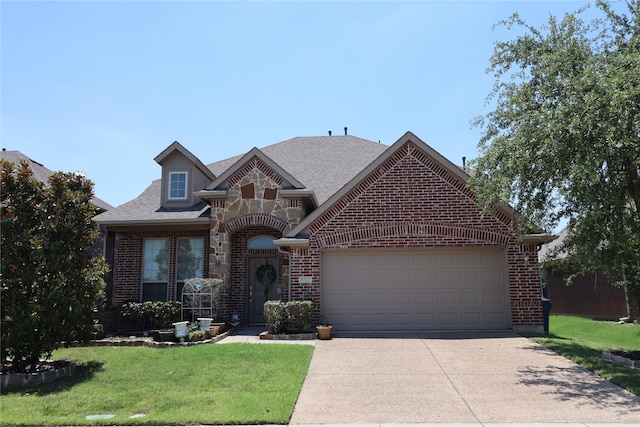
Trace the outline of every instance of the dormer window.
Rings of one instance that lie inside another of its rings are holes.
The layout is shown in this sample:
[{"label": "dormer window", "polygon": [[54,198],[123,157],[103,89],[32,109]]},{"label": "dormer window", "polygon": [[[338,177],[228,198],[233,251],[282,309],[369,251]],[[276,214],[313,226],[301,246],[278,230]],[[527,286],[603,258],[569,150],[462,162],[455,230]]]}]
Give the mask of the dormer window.
[{"label": "dormer window", "polygon": [[183,200],[187,199],[187,172],[169,172],[169,185],[168,192],[169,190],[168,199],[171,200]]}]

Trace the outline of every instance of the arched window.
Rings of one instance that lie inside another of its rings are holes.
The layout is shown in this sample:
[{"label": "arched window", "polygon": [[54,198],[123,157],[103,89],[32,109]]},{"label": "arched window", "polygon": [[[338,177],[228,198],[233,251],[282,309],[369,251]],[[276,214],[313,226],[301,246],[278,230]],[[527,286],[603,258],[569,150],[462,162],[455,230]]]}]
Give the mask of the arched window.
[{"label": "arched window", "polygon": [[249,240],[247,244],[247,249],[276,249],[277,247],[272,236],[259,236]]}]

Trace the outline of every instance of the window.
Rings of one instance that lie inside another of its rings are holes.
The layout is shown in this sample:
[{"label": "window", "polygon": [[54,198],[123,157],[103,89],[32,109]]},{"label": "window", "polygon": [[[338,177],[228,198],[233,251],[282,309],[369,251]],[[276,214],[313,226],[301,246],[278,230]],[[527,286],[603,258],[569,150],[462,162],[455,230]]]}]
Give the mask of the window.
[{"label": "window", "polygon": [[169,199],[187,199],[187,172],[170,172],[169,177]]},{"label": "window", "polygon": [[268,236],[261,236],[252,239],[248,241],[247,248],[250,249],[276,249],[277,247],[274,241],[274,237]]},{"label": "window", "polygon": [[181,301],[184,280],[191,278],[203,278],[203,272],[204,244],[204,239],[200,238],[177,238],[177,249],[176,278],[177,282],[176,293],[176,299]]},{"label": "window", "polygon": [[169,268],[169,256],[170,248],[169,239],[145,239],[143,245],[143,270],[142,301],[162,301],[167,300],[168,270]]},{"label": "window", "polygon": [[[185,279],[194,278],[202,278],[204,273],[204,263],[205,255],[204,238],[153,238],[145,239],[143,243],[142,288],[142,301],[166,301],[170,297],[180,301]],[[171,294],[170,289],[175,289],[175,294]]]}]

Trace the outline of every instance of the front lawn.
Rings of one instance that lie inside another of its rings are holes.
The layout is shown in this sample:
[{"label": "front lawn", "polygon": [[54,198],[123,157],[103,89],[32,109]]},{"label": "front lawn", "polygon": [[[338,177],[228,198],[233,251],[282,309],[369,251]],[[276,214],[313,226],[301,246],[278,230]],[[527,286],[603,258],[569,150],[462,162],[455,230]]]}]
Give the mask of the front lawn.
[{"label": "front lawn", "polygon": [[608,380],[640,396],[640,370],[635,370],[607,363],[602,360],[602,351],[607,350],[640,350],[640,326],[636,324],[629,324],[621,325],[614,322],[596,321],[579,317],[555,315],[550,317],[549,335],[542,337],[529,337],[538,343],[568,358]]},{"label": "front lawn", "polygon": [[[199,424],[282,424],[288,423],[310,362],[314,346],[290,345],[227,344],[159,349],[136,347],[87,347],[56,350],[52,359],[75,359],[79,365],[75,377],[30,390],[1,394],[0,399],[0,424],[5,425],[85,425],[106,424],[110,425]],[[110,419],[91,421],[85,417],[93,415],[116,415]]]}]

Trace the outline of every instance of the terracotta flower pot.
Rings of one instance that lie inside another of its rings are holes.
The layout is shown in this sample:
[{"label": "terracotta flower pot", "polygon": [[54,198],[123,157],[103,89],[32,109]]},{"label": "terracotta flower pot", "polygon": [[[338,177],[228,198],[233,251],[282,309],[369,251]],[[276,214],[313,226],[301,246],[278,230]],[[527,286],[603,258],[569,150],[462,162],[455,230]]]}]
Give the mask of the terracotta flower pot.
[{"label": "terracotta flower pot", "polygon": [[318,336],[318,339],[323,340],[327,340],[331,339],[332,326],[330,325],[317,325],[316,328]]},{"label": "terracotta flower pot", "polygon": [[226,324],[224,323],[214,323],[209,326],[209,335],[213,337],[224,332],[225,330]]}]

